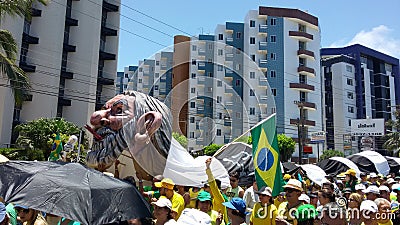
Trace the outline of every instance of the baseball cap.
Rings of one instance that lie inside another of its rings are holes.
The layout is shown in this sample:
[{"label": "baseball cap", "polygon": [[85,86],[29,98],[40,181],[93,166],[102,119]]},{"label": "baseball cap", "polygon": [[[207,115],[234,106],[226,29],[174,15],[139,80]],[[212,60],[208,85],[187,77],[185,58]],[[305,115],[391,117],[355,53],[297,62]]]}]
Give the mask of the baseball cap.
[{"label": "baseball cap", "polygon": [[159,199],[155,202],[150,203],[153,205],[155,205],[159,207],[166,207],[170,209],[171,211],[172,207],[172,204],[170,200],[166,198],[161,198]]},{"label": "baseball cap", "polygon": [[378,177],[376,173],[372,172],[371,174],[370,172],[370,178],[377,178]]},{"label": "baseball cap", "polygon": [[6,215],[6,208],[4,204],[0,202],[0,221],[1,223],[4,219]]},{"label": "baseball cap", "polygon": [[244,214],[248,214],[246,212],[246,205],[244,201],[241,198],[235,197],[230,200],[232,201],[221,203],[228,208],[232,209],[237,210],[242,213]]},{"label": "baseball cap", "polygon": [[254,192],[260,195],[266,195],[272,197],[272,189],[270,187],[266,187],[264,186],[258,191],[256,191]]},{"label": "baseball cap", "polygon": [[355,184],[355,188],[356,192],[358,190],[365,190],[366,188],[364,184],[357,184],[356,186]]},{"label": "baseball cap", "polygon": [[198,194],[197,198],[200,202],[207,201],[211,201],[212,199],[211,195],[209,192],[205,191],[202,191]]},{"label": "baseball cap", "polygon": [[347,175],[356,176],[356,171],[353,169],[349,169],[343,174]]},{"label": "baseball cap", "polygon": [[367,189],[362,191],[363,193],[367,193],[380,194],[379,188],[378,187],[374,185],[370,185]]},{"label": "baseball cap", "polygon": [[171,180],[173,179],[165,178],[160,182],[155,182],[154,184],[157,188],[161,188],[162,187],[168,189],[173,190],[175,183]]},{"label": "baseball cap", "polygon": [[196,209],[189,208],[185,208],[177,221],[177,224],[180,225],[210,225],[211,223],[211,219],[209,215],[208,214]]},{"label": "baseball cap", "polygon": [[366,176],[368,175],[364,172],[361,172],[360,175],[360,177]]},{"label": "baseball cap", "polygon": [[317,217],[318,213],[314,206],[309,204],[305,204],[298,207],[295,213],[295,218],[300,222],[312,219],[314,219]]},{"label": "baseball cap", "polygon": [[367,211],[374,213],[376,213],[378,210],[377,204],[373,201],[369,200],[364,200],[363,202],[362,200],[360,207],[360,211],[366,210]]},{"label": "baseball cap", "polygon": [[305,194],[301,194],[298,199],[300,201],[305,201],[308,205],[310,202],[310,197],[309,196]]},{"label": "baseball cap", "polygon": [[379,187],[379,191],[383,191],[390,192],[389,188],[387,186],[383,185],[382,185]]}]

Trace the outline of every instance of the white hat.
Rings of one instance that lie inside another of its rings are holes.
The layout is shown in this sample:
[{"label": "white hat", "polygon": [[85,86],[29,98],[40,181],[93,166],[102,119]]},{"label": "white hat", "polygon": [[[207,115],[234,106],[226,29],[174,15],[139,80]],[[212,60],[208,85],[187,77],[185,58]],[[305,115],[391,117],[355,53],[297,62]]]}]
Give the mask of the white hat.
[{"label": "white hat", "polygon": [[358,190],[365,190],[366,188],[364,184],[357,184],[356,186],[355,184],[355,188],[356,192]]},{"label": "white hat", "polygon": [[301,194],[298,199],[300,201],[305,201],[308,205],[310,202],[310,197],[309,196],[305,194]]},{"label": "white hat", "polygon": [[379,191],[383,191],[390,192],[389,188],[387,186],[383,185],[382,185],[379,187]]},{"label": "white hat", "polygon": [[186,208],[185,208],[179,218],[177,222],[177,224],[182,225],[210,225],[211,223],[211,219],[209,215],[208,214],[196,209]]},{"label": "white hat", "polygon": [[388,180],[387,178],[387,183],[390,184],[397,183],[393,178],[389,178]]},{"label": "white hat", "polygon": [[376,173],[372,172],[370,174],[370,178],[377,178],[378,177]]},{"label": "white hat", "polygon": [[366,210],[370,212],[375,213],[378,211],[378,207],[376,203],[374,201],[368,200],[364,200],[363,202],[362,200],[360,207],[360,211]]},{"label": "white hat", "polygon": [[255,191],[255,193],[260,194],[262,194],[272,197],[272,189],[269,187],[264,187],[266,186],[262,187],[259,191]]},{"label": "white hat", "polygon": [[392,185],[392,191],[393,191],[400,188],[400,184],[398,183],[396,183]]},{"label": "white hat", "polygon": [[378,187],[374,185],[370,185],[367,189],[362,191],[363,193],[367,193],[380,194],[379,188]]},{"label": "white hat", "polygon": [[295,189],[299,191],[303,191],[302,184],[299,180],[295,179],[289,179],[289,180],[286,185],[283,186],[283,188],[288,188]]},{"label": "white hat", "polygon": [[340,180],[337,180],[336,183],[338,184],[342,184],[344,183]]},{"label": "white hat", "polygon": [[156,201],[158,202],[152,202],[151,204],[155,205],[159,207],[166,207],[170,209],[172,209],[172,204],[170,200],[166,198],[161,198]]}]

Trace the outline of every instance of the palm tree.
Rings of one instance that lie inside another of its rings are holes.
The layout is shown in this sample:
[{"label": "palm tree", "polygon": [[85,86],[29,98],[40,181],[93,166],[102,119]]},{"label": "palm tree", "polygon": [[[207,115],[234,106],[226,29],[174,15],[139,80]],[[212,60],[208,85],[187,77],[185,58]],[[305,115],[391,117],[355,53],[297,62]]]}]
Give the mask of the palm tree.
[{"label": "palm tree", "polygon": [[400,145],[400,110],[396,110],[394,113],[395,117],[395,120],[390,120],[386,122],[386,125],[394,130],[395,131],[391,131],[385,135],[386,140],[383,146],[389,150],[394,151],[394,152],[397,156]]},{"label": "palm tree", "polygon": [[[2,29],[0,32],[0,72],[4,75],[10,80],[10,84],[13,90],[16,105],[21,105],[23,100],[23,95],[25,91],[30,89],[29,80],[23,70],[19,68],[16,64],[16,57],[18,53],[18,48],[16,42],[13,37],[11,33],[7,30]],[[1,18],[7,15],[10,16],[23,16],[28,19],[31,19],[31,7],[34,2],[39,2],[45,5],[47,4],[47,0],[0,0],[0,25],[1,23]]]}]

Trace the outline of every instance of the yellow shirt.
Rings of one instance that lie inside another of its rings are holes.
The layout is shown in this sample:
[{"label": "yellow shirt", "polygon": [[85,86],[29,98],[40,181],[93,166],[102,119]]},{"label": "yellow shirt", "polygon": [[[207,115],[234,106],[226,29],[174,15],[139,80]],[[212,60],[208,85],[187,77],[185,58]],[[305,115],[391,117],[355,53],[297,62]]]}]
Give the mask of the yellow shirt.
[{"label": "yellow shirt", "polygon": [[213,205],[213,210],[217,211],[222,213],[224,218],[225,224],[228,224],[228,217],[226,208],[222,203],[226,202],[225,201],[224,198],[218,187],[212,173],[210,169],[206,169],[206,173],[208,177],[208,182],[210,186],[211,192],[212,197],[213,197],[212,201]]},{"label": "yellow shirt", "polygon": [[276,208],[279,208],[279,205],[283,202],[285,201],[280,202],[277,197],[276,199],[275,197],[274,202],[274,204]]},{"label": "yellow shirt", "polygon": [[275,205],[271,204],[266,207],[261,205],[261,204],[259,201],[254,207],[250,218],[250,222],[254,225],[274,225],[276,224],[275,221],[276,218],[278,213],[276,208]]},{"label": "yellow shirt", "polygon": [[384,223],[378,223],[378,225],[393,225],[393,223],[390,219],[388,222]]},{"label": "yellow shirt", "polygon": [[[171,199],[170,200],[172,204],[172,211],[177,212],[177,218],[176,216],[175,221],[176,219],[177,221],[181,214],[184,209],[185,205],[184,198],[178,193],[174,191],[174,193]],[[164,196],[160,196],[160,198],[167,198]]]},{"label": "yellow shirt", "polygon": [[[218,212],[214,210],[210,210],[207,214],[210,216],[211,220],[211,225],[216,225],[216,220],[218,216]],[[221,221],[223,222],[219,225],[225,225],[224,221]]]},{"label": "yellow shirt", "polygon": [[292,208],[296,208],[302,204],[300,204],[295,206],[295,207],[290,208],[288,207],[288,203],[287,201],[280,203],[278,210],[278,216],[283,218],[288,222],[293,225],[297,225],[297,220],[289,214],[289,210],[290,212]]},{"label": "yellow shirt", "polygon": [[197,197],[200,191],[202,191],[202,189],[200,189],[196,192],[193,192],[193,188],[190,188],[189,191],[190,199],[190,203],[185,207],[188,208],[195,208]]}]

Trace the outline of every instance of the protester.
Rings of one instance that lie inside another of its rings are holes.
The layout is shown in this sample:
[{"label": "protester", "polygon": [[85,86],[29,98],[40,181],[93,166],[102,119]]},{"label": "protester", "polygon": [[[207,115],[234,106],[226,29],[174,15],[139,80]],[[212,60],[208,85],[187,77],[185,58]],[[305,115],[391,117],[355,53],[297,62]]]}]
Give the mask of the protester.
[{"label": "protester", "polygon": [[391,207],[390,202],[386,199],[382,198],[378,198],[374,201],[378,208],[379,216],[378,221],[378,225],[393,225],[392,221],[389,219],[391,219],[393,215],[391,212]]},{"label": "protester", "polygon": [[126,222],[127,225],[153,225],[154,223],[152,219],[153,218],[149,218],[143,217],[144,218],[139,218],[131,219],[127,221]]},{"label": "protester", "polygon": [[297,221],[297,225],[314,225],[314,223],[317,218],[318,213],[317,212],[314,206],[309,204],[304,204],[306,205],[302,205],[297,208],[295,216]]},{"label": "protester", "polygon": [[186,208],[190,203],[190,198],[189,187],[184,186],[180,185],[175,185],[176,192],[180,194],[183,197],[184,201],[184,206],[185,204],[184,208]]},{"label": "protester", "polygon": [[357,193],[363,197],[364,199],[364,192],[362,191],[366,190],[366,188],[364,184],[360,183],[361,184],[357,184],[355,187],[356,193]]},{"label": "protester", "polygon": [[360,175],[360,179],[361,179],[360,183],[364,185],[366,189],[370,184],[370,183],[367,178],[367,174],[365,172],[361,172]]},{"label": "protester", "polygon": [[15,205],[14,207],[17,212],[18,217],[17,218],[22,224],[23,225],[48,225],[47,221],[43,217],[39,211],[32,209],[29,208],[25,206],[19,205]]},{"label": "protester", "polygon": [[304,204],[310,204],[310,197],[309,196],[305,194],[301,194],[299,198],[299,202],[300,201]]},{"label": "protester", "polygon": [[246,189],[244,194],[243,199],[245,201],[246,205],[246,210],[247,214],[246,219],[246,223],[249,223],[250,221],[250,216],[254,206],[259,200],[258,196],[256,193],[258,190],[257,184],[253,175],[252,177],[253,181],[253,185]]},{"label": "protester", "polygon": [[11,203],[10,203],[6,205],[6,211],[10,220],[9,224],[10,223],[12,225],[17,225],[17,213],[15,209],[13,204]]},{"label": "protester", "polygon": [[218,225],[222,224],[223,225],[225,224],[223,220],[223,215],[214,210],[212,210],[212,199],[211,194],[206,191],[202,191],[198,194],[196,204],[196,208],[203,212],[208,214],[210,216],[212,225]]},{"label": "protester", "polygon": [[355,186],[357,183],[356,171],[353,169],[348,169],[345,173],[346,176],[345,181],[346,179],[345,188],[351,188],[351,192],[354,192],[355,190]]},{"label": "protester", "polygon": [[282,203],[287,200],[285,198],[286,193],[284,192],[280,192],[278,196],[276,196],[276,198],[274,200],[274,204],[276,207],[278,209],[281,203]]},{"label": "protester", "polygon": [[172,210],[172,204],[170,200],[165,198],[161,198],[156,202],[152,202],[153,207],[154,205],[154,209],[153,216],[154,216],[156,220],[155,225],[170,225],[177,224],[177,223],[174,219],[174,213]]},{"label": "protester", "polygon": [[190,203],[187,205],[185,206],[188,208],[196,208],[196,203],[198,195],[202,190],[201,188],[195,187],[190,187],[189,189],[189,193]]},{"label": "protester", "polygon": [[370,185],[380,186],[378,185],[380,185],[378,181],[378,177],[376,173],[372,172],[371,172],[369,177]]},{"label": "protester", "polygon": [[367,189],[362,192],[366,194],[366,199],[369,200],[373,201],[377,198],[379,197],[380,192],[378,187],[374,185],[369,185]]},{"label": "protester", "polygon": [[320,213],[323,207],[327,204],[331,202],[335,202],[335,197],[334,193],[327,189],[322,189],[322,190],[318,192],[318,199],[320,203],[320,206],[317,207],[317,211]]},{"label": "protester", "polygon": [[240,179],[239,173],[235,171],[229,174],[230,178],[230,183],[231,187],[228,187],[226,193],[230,201],[233,197],[236,197],[243,198],[244,192],[243,188],[239,186],[239,177]]},{"label": "protester", "polygon": [[360,225],[362,221],[361,221],[359,213],[360,209],[361,202],[363,201],[363,197],[357,193],[351,193],[348,200],[348,213],[349,225]]},{"label": "protester", "polygon": [[286,196],[287,202],[285,202],[281,203],[278,209],[278,214],[276,222],[277,225],[286,224],[294,224],[296,223],[296,219],[288,212],[291,210],[298,207],[303,204],[298,198],[300,197],[301,193],[303,190],[301,183],[301,182],[295,179],[290,179],[287,183],[287,184],[283,186],[286,193]]},{"label": "protester", "polygon": [[330,202],[326,204],[325,204],[321,210],[320,221],[322,224],[327,225],[345,225],[347,224],[346,211],[345,209],[340,207],[336,202]]},{"label": "protester", "polygon": [[376,215],[378,211],[378,207],[374,201],[369,200],[365,200],[361,203],[360,208],[360,214],[363,222],[362,225],[378,225],[378,221],[376,219]]},{"label": "protester", "polygon": [[389,201],[390,201],[390,190],[387,186],[383,185],[382,184],[379,188],[380,193],[380,197],[385,199]]},{"label": "protester", "polygon": [[254,205],[251,216],[250,217],[250,225],[262,225],[266,224],[271,225],[276,225],[275,221],[277,216],[277,209],[273,203],[272,205],[272,192],[271,188],[267,187],[263,187],[258,191],[256,192],[259,197],[259,202]]},{"label": "protester", "polygon": [[318,193],[316,192],[312,192],[308,195],[310,198],[310,204],[312,204],[316,209],[318,206]]},{"label": "protester", "polygon": [[223,204],[227,209],[228,216],[231,222],[230,225],[246,225],[245,221],[246,215],[246,207],[245,203],[241,198],[235,197],[231,199],[231,201],[223,203]]},{"label": "protester", "polygon": [[159,198],[165,197],[169,199],[172,203],[172,214],[174,219],[177,220],[182,212],[184,208],[184,200],[182,196],[178,193],[174,191],[174,183],[171,179],[167,178],[165,178],[160,182],[155,183],[155,185],[160,191],[161,197]]}]

